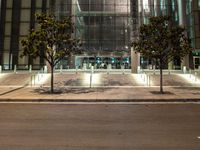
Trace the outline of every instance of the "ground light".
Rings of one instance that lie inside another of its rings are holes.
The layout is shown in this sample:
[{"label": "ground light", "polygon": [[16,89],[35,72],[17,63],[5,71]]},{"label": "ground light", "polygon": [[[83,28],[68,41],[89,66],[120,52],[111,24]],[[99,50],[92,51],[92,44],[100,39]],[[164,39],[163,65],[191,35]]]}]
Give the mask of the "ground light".
[{"label": "ground light", "polygon": [[179,76],[186,80],[190,83],[195,84],[200,84],[200,81],[197,76],[196,76],[192,74],[179,74]]},{"label": "ground light", "polygon": [[93,73],[94,74],[88,73],[84,73],[83,75],[83,79],[82,84],[85,86],[90,86],[88,85],[94,86],[99,85],[101,82],[101,74],[97,74]]},{"label": "ground light", "polygon": [[145,74],[132,74],[132,77],[136,80],[137,84],[141,85],[145,85],[149,86],[153,84],[151,80],[149,75]]},{"label": "ground light", "polygon": [[40,73],[32,75],[31,80],[31,85],[41,85],[45,83],[45,81],[46,83],[49,78],[50,78],[50,74],[41,74]]},{"label": "ground light", "polygon": [[0,74],[0,79],[1,79],[7,75],[4,74]]}]

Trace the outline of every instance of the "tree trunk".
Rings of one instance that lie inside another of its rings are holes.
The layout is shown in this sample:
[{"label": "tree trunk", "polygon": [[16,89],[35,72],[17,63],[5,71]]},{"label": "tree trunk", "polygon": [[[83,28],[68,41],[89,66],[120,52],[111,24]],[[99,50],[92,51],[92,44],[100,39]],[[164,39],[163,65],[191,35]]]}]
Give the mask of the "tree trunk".
[{"label": "tree trunk", "polygon": [[160,62],[160,93],[164,94],[162,93],[164,93],[163,88],[163,72],[162,68],[163,70],[162,65],[162,59]]},{"label": "tree trunk", "polygon": [[53,77],[54,73],[54,66],[51,66],[51,93],[54,93],[54,75]]}]

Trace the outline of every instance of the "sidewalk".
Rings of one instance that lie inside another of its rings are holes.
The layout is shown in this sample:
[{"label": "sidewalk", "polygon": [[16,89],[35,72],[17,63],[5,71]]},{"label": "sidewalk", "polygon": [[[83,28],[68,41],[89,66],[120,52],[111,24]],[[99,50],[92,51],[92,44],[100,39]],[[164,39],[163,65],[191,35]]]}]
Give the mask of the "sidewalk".
[{"label": "sidewalk", "polygon": [[151,102],[158,101],[200,101],[200,75],[178,74],[167,74],[163,75],[163,82],[165,94],[159,94],[160,77],[157,74],[153,75],[149,75],[149,79],[145,74],[103,74],[99,73],[97,74],[93,74],[93,78],[92,83],[93,88],[89,88],[90,84],[90,74],[85,73],[81,74],[55,74],[54,78],[55,94],[50,94],[49,92],[50,78],[49,74],[43,75],[39,75],[33,78],[31,74],[23,73],[25,74],[20,73],[16,74],[1,74],[0,83],[0,102],[7,101],[63,101],[94,102],[101,101],[105,102],[112,101],[116,102],[143,101],[147,101]]},{"label": "sidewalk", "polygon": [[159,87],[141,87],[143,86],[129,87],[101,87],[91,88],[69,87],[55,88],[55,94],[51,94],[47,91],[49,91],[49,87],[42,87],[44,88],[36,87],[4,87],[0,87],[0,102],[8,102],[12,101],[17,102],[47,102],[51,101],[64,102],[62,101],[71,102],[145,102],[184,102],[200,102],[200,87],[164,87],[165,94],[158,94]]}]

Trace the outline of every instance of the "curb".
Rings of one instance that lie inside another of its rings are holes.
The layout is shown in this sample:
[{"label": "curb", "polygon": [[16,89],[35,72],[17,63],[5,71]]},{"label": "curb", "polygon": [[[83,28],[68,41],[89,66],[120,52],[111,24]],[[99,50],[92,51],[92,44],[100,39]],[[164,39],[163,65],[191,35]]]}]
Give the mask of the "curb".
[{"label": "curb", "polygon": [[17,102],[21,103],[26,102],[36,103],[43,102],[61,102],[68,102],[81,103],[79,102],[86,103],[99,103],[103,102],[110,103],[119,103],[123,102],[130,103],[128,102],[133,103],[144,102],[155,103],[159,102],[160,103],[192,103],[200,102],[200,98],[187,98],[185,99],[0,99],[0,103],[5,103],[5,102],[9,103],[13,102]]}]

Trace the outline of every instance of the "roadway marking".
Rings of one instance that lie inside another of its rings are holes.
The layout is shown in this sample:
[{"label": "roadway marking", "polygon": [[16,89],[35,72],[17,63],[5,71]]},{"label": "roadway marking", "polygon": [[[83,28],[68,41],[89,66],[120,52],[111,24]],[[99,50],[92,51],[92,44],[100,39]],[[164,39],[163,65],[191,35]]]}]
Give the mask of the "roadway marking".
[{"label": "roadway marking", "polygon": [[[0,102],[0,104],[40,104],[47,105],[45,104],[52,105],[167,105],[165,104],[170,105],[182,105],[195,104],[200,105],[200,102]],[[199,138],[200,140],[200,135]]]}]

